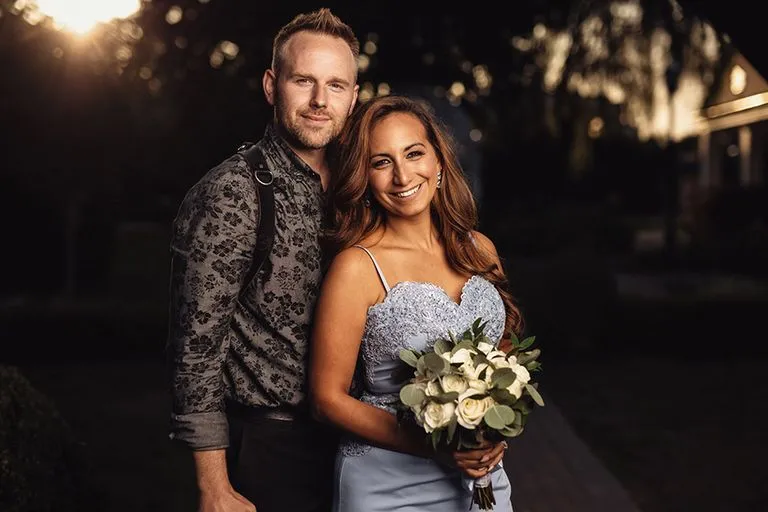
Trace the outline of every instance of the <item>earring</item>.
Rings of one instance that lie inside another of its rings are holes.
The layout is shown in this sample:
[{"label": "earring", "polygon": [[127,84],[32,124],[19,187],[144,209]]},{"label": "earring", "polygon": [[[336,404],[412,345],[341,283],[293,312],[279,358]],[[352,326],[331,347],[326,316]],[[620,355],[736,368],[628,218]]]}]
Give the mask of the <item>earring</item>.
[{"label": "earring", "polygon": [[365,207],[368,208],[370,208],[371,205],[370,200],[368,197],[365,197],[363,202]]},{"label": "earring", "polygon": [[439,189],[441,188],[442,178],[442,171],[438,171],[437,176],[437,183],[436,188]]}]

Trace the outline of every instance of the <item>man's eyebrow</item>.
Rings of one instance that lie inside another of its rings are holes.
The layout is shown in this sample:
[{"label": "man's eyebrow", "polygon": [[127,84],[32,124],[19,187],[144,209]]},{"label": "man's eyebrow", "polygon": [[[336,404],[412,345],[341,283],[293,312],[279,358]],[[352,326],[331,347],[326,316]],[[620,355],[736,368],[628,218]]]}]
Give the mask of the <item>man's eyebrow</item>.
[{"label": "man's eyebrow", "polygon": [[[295,72],[289,75],[291,79],[302,78],[309,79],[317,82],[317,78],[311,75],[302,73]],[[327,81],[335,83],[340,83],[348,87],[351,83],[350,81],[341,77],[333,76]]]}]

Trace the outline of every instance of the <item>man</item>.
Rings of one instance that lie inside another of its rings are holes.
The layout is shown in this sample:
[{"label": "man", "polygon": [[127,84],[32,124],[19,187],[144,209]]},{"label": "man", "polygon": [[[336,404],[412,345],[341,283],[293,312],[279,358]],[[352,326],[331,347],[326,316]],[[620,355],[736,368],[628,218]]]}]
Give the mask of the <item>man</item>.
[{"label": "man", "polygon": [[322,273],[319,240],[325,188],[329,178],[325,147],[338,135],[357,98],[357,60],[359,43],[350,27],[326,9],[299,15],[279,31],[274,40],[271,68],[263,74],[263,87],[267,101],[274,107],[274,119],[257,145],[274,179],[274,244],[261,271],[245,283],[254,253],[260,212],[254,176],[241,156],[233,156],[211,170],[187,193],[173,225],[170,335],[169,346],[173,385],[172,437],[192,448],[200,496],[199,512],[282,511],[295,512],[329,510],[336,439],[324,427],[311,421],[306,400],[305,372],[311,319]]}]

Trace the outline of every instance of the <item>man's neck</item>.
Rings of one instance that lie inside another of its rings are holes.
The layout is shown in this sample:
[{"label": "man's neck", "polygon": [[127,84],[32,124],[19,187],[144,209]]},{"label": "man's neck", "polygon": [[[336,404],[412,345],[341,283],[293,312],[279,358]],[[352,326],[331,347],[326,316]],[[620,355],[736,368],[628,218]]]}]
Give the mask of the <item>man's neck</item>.
[{"label": "man's neck", "polygon": [[330,177],[330,172],[326,160],[326,148],[315,149],[303,147],[299,148],[292,142],[291,138],[287,136],[284,130],[279,126],[275,125],[277,133],[294,153],[312,170],[320,177],[323,190],[326,190]]},{"label": "man's neck", "polygon": [[330,176],[330,172],[325,158],[326,154],[325,148],[319,149],[298,149],[289,143],[289,145],[298,156],[320,177],[323,190],[326,189]]}]

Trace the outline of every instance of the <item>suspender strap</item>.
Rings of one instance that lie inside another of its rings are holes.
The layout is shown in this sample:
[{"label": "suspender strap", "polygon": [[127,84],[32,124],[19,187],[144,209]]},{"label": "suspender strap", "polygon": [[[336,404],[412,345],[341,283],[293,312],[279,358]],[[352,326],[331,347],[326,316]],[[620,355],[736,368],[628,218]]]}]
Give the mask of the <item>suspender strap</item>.
[{"label": "suspender strap", "polygon": [[238,153],[247,163],[256,185],[257,201],[259,212],[255,246],[251,266],[245,279],[240,295],[244,293],[245,289],[259,271],[268,257],[272,247],[275,231],[274,196],[274,191],[272,187],[273,176],[267,165],[263,154],[257,146],[252,143],[245,143],[238,148]]}]

